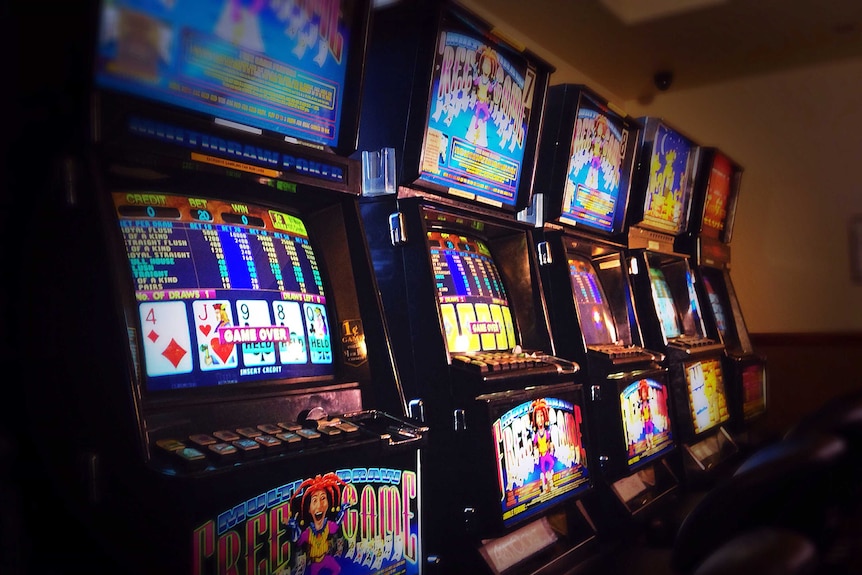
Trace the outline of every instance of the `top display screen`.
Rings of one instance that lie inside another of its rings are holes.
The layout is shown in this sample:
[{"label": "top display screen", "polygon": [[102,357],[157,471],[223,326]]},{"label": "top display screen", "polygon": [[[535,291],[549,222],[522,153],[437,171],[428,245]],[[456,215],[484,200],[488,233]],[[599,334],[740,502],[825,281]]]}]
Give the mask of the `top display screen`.
[{"label": "top display screen", "polygon": [[526,57],[512,50],[504,50],[500,44],[489,42],[486,36],[447,12],[437,38],[419,177],[423,181],[443,187],[451,193],[495,206],[515,207],[522,176],[526,173],[532,175],[532,166],[525,167],[525,150],[530,141],[538,138],[538,133],[531,133],[531,115],[540,111],[532,110],[537,73]]},{"label": "top display screen", "polygon": [[585,225],[606,232],[617,232],[621,230],[627,200],[628,188],[621,186],[628,130],[622,118],[604,111],[587,98],[582,98],[577,112],[565,182],[561,219],[565,223]]},{"label": "top display screen", "polygon": [[723,234],[728,224],[728,219],[731,214],[731,188],[733,172],[733,167],[729,159],[723,154],[716,152],[713,159],[709,175],[704,204],[701,235],[718,240],[723,238]]},{"label": "top display screen", "polygon": [[676,234],[682,232],[687,224],[688,212],[692,188],[692,165],[691,157],[694,152],[694,145],[685,137],[663,124],[659,124],[656,130],[649,159],[647,186],[644,199],[643,224],[660,231]]},{"label": "top display screen", "polygon": [[102,2],[95,72],[95,85],[255,128],[271,131],[292,139],[335,148],[338,142],[348,69],[351,24],[354,3],[331,0],[300,2],[253,0],[226,0],[218,2],[199,0],[167,1],[117,0]]}]

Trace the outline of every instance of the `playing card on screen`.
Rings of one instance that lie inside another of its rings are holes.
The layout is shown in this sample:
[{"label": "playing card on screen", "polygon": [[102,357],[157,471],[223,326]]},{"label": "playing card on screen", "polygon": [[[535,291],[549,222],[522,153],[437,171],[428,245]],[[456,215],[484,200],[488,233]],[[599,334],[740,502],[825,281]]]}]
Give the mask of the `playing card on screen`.
[{"label": "playing card on screen", "polygon": [[191,340],[185,302],[170,302],[146,303],[139,306],[146,371],[149,376],[158,376],[187,373],[193,369]]},{"label": "playing card on screen", "polygon": [[279,342],[278,346],[281,364],[303,363],[307,363],[306,341],[304,331],[302,314],[299,303],[293,302],[274,301],[272,305],[276,325],[286,328],[289,334],[289,340],[285,342]]},{"label": "playing card on screen", "polygon": [[[238,300],[236,304],[238,325],[245,327],[271,327],[273,323],[270,316],[269,305],[265,300]],[[275,364],[275,343],[271,341],[257,341],[259,342],[241,344],[243,365],[248,366],[271,365]]]},{"label": "playing card on screen", "polygon": [[197,350],[201,369],[205,371],[237,367],[237,344],[220,341],[219,328],[233,325],[233,317],[229,302],[225,300],[198,300],[193,302],[193,310],[197,343]]},{"label": "playing card on screen", "polygon": [[304,304],[304,312],[306,320],[306,328],[308,333],[311,356],[312,363],[330,363],[332,359],[331,347],[327,316],[325,306],[314,304]]}]

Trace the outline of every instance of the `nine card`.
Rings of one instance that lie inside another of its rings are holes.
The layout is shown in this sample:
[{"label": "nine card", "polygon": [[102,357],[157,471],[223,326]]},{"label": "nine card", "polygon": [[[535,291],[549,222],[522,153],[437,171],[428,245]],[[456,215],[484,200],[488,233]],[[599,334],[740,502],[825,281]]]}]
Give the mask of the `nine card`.
[{"label": "nine card", "polygon": [[[245,327],[269,327],[273,325],[269,311],[269,307],[266,301],[258,300],[238,300],[236,305],[239,325]],[[275,365],[275,343],[271,341],[258,341],[253,343],[241,343],[243,363],[246,366]]]}]

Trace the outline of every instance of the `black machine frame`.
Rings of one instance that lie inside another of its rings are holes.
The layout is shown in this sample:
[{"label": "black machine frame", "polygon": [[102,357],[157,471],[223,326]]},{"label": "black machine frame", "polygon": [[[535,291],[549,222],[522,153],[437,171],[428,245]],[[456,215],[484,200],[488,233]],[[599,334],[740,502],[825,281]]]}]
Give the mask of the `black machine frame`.
[{"label": "black machine frame", "polygon": [[[642,461],[629,466],[619,395],[627,385],[642,379],[652,379],[669,389],[664,353],[646,348],[630,279],[626,249],[626,229],[631,187],[637,164],[638,143],[642,127],[638,121],[613,108],[610,102],[584,85],[564,84],[550,87],[543,128],[540,158],[533,206],[520,214],[520,218],[536,224],[536,248],[541,257],[540,266],[557,354],[582,364],[588,381],[588,417],[595,443],[592,452],[594,466],[601,474],[603,488],[612,502],[603,518],[607,529],[618,528],[621,522],[654,514],[666,502],[674,498],[679,482],[669,461],[677,456],[675,443]],[[607,229],[561,219],[574,133],[588,129],[577,122],[581,106],[585,109],[584,115],[600,116],[620,130],[621,149],[602,153],[619,153],[619,195]],[[617,341],[610,345],[589,346],[580,323],[593,318],[580,318],[569,266],[570,258],[589,264],[595,274],[612,315]]]},{"label": "black machine frame", "polygon": [[[422,459],[428,470],[427,498],[430,529],[426,549],[441,572],[494,572],[493,548],[530,531],[553,515],[571,535],[552,549],[527,546],[518,564],[507,567],[514,574],[574,562],[596,544],[595,526],[581,502],[588,496],[582,492],[555,503],[545,515],[506,526],[501,516],[500,503],[488,499],[498,489],[490,427],[492,405],[515,405],[523,397],[575,386],[575,396],[581,394],[577,364],[555,356],[529,223],[517,222],[515,212],[529,205],[545,94],[551,67],[532,53],[497,36],[490,25],[454,2],[415,1],[398,4],[375,11],[375,32],[372,36],[365,99],[369,106],[360,129],[360,148],[364,151],[394,147],[396,163],[396,193],[367,195],[360,202],[398,363],[404,366],[403,385],[414,416],[433,430]],[[427,119],[430,112],[434,54],[442,23],[456,21],[473,30],[477,39],[528,60],[537,72],[521,180],[513,206],[497,205],[430,184],[419,178]],[[518,342],[517,349],[556,363],[540,373],[517,369],[498,371],[466,366],[456,354],[450,354],[438,302],[427,237],[429,229],[480,237],[487,245],[505,284]],[[449,471],[451,462],[458,462],[458,478]],[[459,526],[455,532],[444,526]]]},{"label": "black machine frame", "polygon": [[[729,413],[723,423],[699,433],[695,432],[685,371],[685,365],[697,360],[707,361],[724,356],[724,348],[721,342],[708,337],[703,317],[705,307],[698,294],[698,278],[693,272],[689,254],[677,250],[677,238],[684,236],[694,224],[691,213],[695,186],[703,147],[660,117],[645,117],[640,120],[644,128],[639,144],[638,159],[631,200],[634,209],[629,209],[627,251],[631,258],[630,273],[646,347],[665,353],[664,365],[668,368],[675,418],[675,435],[688,457],[683,457],[679,473],[691,486],[711,482],[738,452],[738,447],[724,427],[728,423]],[[674,200],[681,202],[675,231],[664,230],[662,226],[646,221],[646,200],[654,167],[651,162],[661,130],[683,142],[690,149],[685,169],[686,180],[680,183],[680,197]],[[651,277],[651,268],[664,275],[673,303],[673,314],[679,328],[679,335],[670,338],[665,334],[659,305]]]},{"label": "black machine frame", "polygon": [[[94,87],[89,76],[93,57],[74,50],[68,56],[79,94],[65,86],[47,86],[47,95],[67,97],[67,120],[66,147],[57,144],[46,152],[63,175],[62,187],[40,179],[40,227],[29,231],[39,239],[24,251],[30,261],[40,261],[32,292],[42,303],[32,317],[59,317],[87,336],[70,338],[61,332],[42,338],[44,345],[55,346],[61,370],[38,360],[36,348],[21,355],[34,364],[34,376],[44,384],[24,392],[33,443],[53,445],[50,456],[33,455],[34,474],[44,475],[27,490],[43,491],[45,513],[55,497],[66,510],[65,559],[111,570],[170,573],[223,572],[229,565],[274,573],[303,554],[293,542],[288,523],[298,509],[294,499],[315,476],[324,476],[344,498],[350,515],[349,488],[403,489],[403,513],[388,509],[406,547],[401,557],[408,572],[422,572],[419,451],[428,428],[406,421],[406,408],[359,211],[359,163],[347,157],[356,147],[360,94],[371,2],[356,2],[350,93],[339,143],[330,150],[212,122],[213,118]],[[332,328],[350,320],[359,330],[333,339],[334,375],[321,378],[301,378],[185,391],[149,392],[141,376],[142,346],[132,276],[109,193],[120,189],[152,196],[174,194],[252,203],[303,216],[319,255],[320,273],[332,310]],[[243,438],[222,440],[249,449],[220,459],[189,440],[222,431]],[[96,2],[76,12],[82,23],[72,36],[56,38],[88,49],[95,36]],[[384,538],[385,533],[359,532],[354,537]],[[65,278],[60,298],[56,294],[58,277]],[[52,245],[47,258],[37,250]],[[270,163],[273,157],[282,159],[275,170]],[[263,148],[270,154],[242,153]],[[44,536],[33,530],[32,543]]]},{"label": "black machine frame", "polygon": [[[695,271],[700,279],[697,285],[700,300],[709,303],[703,313],[707,334],[723,343],[725,348],[725,370],[728,375],[727,389],[732,419],[729,428],[738,442],[749,448],[764,440],[764,433],[760,428],[768,408],[768,378],[766,357],[755,351],[731,277],[731,242],[735,225],[744,168],[724,152],[713,146],[702,149],[692,210],[692,222],[687,233],[677,239],[677,249],[691,255]],[[712,178],[717,162],[730,171],[725,177],[728,197],[723,203],[724,215],[720,220],[710,223],[706,221],[711,199]],[[760,389],[749,396],[746,379],[757,379],[752,384]],[[713,233],[704,233],[709,228]]]}]

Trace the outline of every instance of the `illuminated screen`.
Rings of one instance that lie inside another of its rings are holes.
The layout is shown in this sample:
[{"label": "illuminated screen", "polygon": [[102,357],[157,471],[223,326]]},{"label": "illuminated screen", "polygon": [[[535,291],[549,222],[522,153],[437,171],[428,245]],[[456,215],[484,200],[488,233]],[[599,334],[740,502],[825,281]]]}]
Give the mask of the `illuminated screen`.
[{"label": "illuminated screen", "polygon": [[436,284],[437,298],[449,353],[473,351],[490,351],[511,350],[516,344],[514,326],[506,292],[498,269],[487,246],[482,240],[451,233],[436,231],[428,231],[428,240],[432,266]]},{"label": "illuminated screen", "polygon": [[264,0],[227,0],[216,2],[197,0],[146,2],[131,0],[102,1],[100,30],[96,64],[96,82],[98,86],[123,92],[323,145],[335,145],[338,140],[350,40],[346,17],[352,10],[350,2],[323,1],[297,2],[268,2]]},{"label": "illuminated screen", "polygon": [[760,414],[766,412],[766,394],[765,389],[766,385],[764,368],[761,363],[747,365],[743,367],[741,376],[742,382],[743,404],[743,414],[746,419]]},{"label": "illuminated screen", "polygon": [[720,358],[685,363],[684,367],[691,415],[695,434],[698,434],[714,427],[728,420],[729,417]]},{"label": "illuminated screen", "polygon": [[703,217],[701,235],[708,238],[719,239],[727,224],[728,211],[731,189],[732,167],[729,159],[717,151],[714,156],[709,176],[703,212]]},{"label": "illuminated screen", "polygon": [[692,152],[692,144],[681,135],[663,125],[659,125],[653,144],[650,161],[648,183],[645,196],[643,222],[653,228],[674,234],[679,233],[684,226],[690,193],[689,178],[689,159]]},{"label": "illuminated screen", "polygon": [[725,338],[727,329],[727,322],[723,304],[718,294],[715,290],[707,275],[703,274],[703,279],[709,301],[718,330],[723,340]]},{"label": "illuminated screen", "polygon": [[617,342],[616,330],[610,308],[592,263],[586,258],[570,254],[568,260],[574,298],[576,303],[581,332],[587,345],[609,344]]},{"label": "illuminated screen", "polygon": [[673,439],[670,414],[668,407],[668,394],[667,387],[654,379],[644,378],[627,385],[620,393],[620,403],[625,441],[627,450],[627,462],[629,466],[647,461],[673,447]]},{"label": "illuminated screen", "polygon": [[584,99],[578,108],[565,182],[561,221],[568,223],[585,225],[607,232],[614,231],[624,217],[625,197],[621,197],[621,183],[624,151],[628,134],[620,118],[606,114],[597,107],[591,106],[589,100]]},{"label": "illuminated screen", "polygon": [[654,267],[650,267],[649,272],[652,294],[655,307],[665,338],[670,339],[680,336],[681,332],[677,310],[665,276],[661,269]]},{"label": "illuminated screen", "polygon": [[586,453],[582,438],[582,419],[581,408],[563,399],[544,397],[517,405],[492,423],[496,445],[502,517],[504,526],[553,504],[560,496],[573,494],[589,487],[589,473],[586,462]]},{"label": "illuminated screen", "polygon": [[250,204],[157,193],[114,193],[113,200],[135,288],[142,361],[148,391],[200,388],[262,380],[333,374],[333,360],[327,303],[315,255],[302,220],[296,216]]},{"label": "illuminated screen", "polygon": [[429,110],[423,145],[420,179],[493,205],[514,206],[517,200],[517,192],[524,167],[525,145],[532,134],[528,134],[536,70],[515,51],[503,52],[488,44],[484,36],[447,15],[437,39]]},{"label": "illuminated screen", "polygon": [[683,316],[683,324],[685,328],[685,333],[691,334],[696,333],[702,336],[702,318],[699,305],[699,299],[696,290],[694,276],[689,268],[686,265],[685,276],[689,305]]}]

